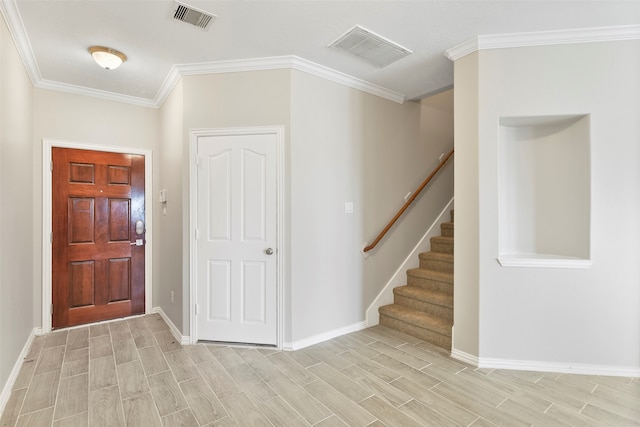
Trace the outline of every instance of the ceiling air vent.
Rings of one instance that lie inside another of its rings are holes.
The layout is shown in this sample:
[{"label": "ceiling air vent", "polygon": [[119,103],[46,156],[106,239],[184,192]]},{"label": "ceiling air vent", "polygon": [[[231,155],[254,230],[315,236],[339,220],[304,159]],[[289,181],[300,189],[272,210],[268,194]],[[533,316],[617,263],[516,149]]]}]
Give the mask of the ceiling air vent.
[{"label": "ceiling air vent", "polygon": [[173,18],[177,20],[191,24],[202,29],[208,29],[208,27],[217,17],[217,16],[180,3],[175,3],[172,13]]},{"label": "ceiling air vent", "polygon": [[412,51],[401,46],[400,45],[359,26],[355,26],[328,46],[330,47],[345,51],[380,68],[384,67],[412,53]]}]

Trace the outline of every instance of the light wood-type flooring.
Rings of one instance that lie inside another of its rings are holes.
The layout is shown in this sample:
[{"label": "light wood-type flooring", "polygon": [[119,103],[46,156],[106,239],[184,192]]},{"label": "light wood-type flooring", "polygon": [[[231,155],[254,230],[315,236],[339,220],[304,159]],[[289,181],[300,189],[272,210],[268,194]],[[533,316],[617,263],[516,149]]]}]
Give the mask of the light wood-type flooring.
[{"label": "light wood-type flooring", "polygon": [[621,426],[640,425],[640,379],[499,370],[475,369],[452,359],[439,348],[381,326],[374,327],[346,335],[295,352],[282,352],[271,349],[214,345],[181,346],[172,336],[166,324],[158,314],[60,331],[36,338],[22,368],[0,422],[1,426],[245,426],[496,426]]}]

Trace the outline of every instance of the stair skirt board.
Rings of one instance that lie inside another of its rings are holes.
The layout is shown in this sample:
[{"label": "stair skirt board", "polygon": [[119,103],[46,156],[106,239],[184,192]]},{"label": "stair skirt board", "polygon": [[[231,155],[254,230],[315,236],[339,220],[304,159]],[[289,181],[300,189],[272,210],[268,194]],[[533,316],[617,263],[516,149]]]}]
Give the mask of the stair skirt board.
[{"label": "stair skirt board", "polygon": [[366,321],[367,325],[372,326],[379,324],[379,308],[385,305],[392,304],[394,300],[394,288],[406,284],[407,280],[407,270],[414,268],[418,266],[417,260],[420,253],[430,250],[430,239],[440,235],[440,224],[450,221],[449,216],[449,212],[453,209],[454,203],[454,198],[452,198],[443,209],[434,222],[411,252],[389,280],[371,304],[366,311]]},{"label": "stair skirt board", "polygon": [[340,336],[365,329],[373,325],[368,325],[366,321],[363,321],[346,326],[299,340],[292,342],[285,342],[282,349],[284,351],[294,351],[320,343]]}]

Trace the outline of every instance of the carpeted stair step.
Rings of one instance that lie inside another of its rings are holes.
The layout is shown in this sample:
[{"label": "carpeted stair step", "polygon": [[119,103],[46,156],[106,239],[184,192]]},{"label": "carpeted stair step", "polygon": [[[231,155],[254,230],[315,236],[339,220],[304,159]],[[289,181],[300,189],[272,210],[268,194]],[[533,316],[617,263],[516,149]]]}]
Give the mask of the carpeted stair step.
[{"label": "carpeted stair step", "polygon": [[394,304],[405,307],[421,311],[435,316],[439,318],[453,323],[453,294],[446,292],[440,292],[426,289],[414,286],[403,286],[394,288]]},{"label": "carpeted stair step", "polygon": [[378,308],[380,324],[418,338],[448,350],[451,350],[453,319],[453,285],[454,211],[450,210],[451,222],[440,223],[441,235],[430,239],[431,251],[419,254],[420,263],[418,268],[407,270],[407,285],[398,287],[393,290],[395,303]]},{"label": "carpeted stair step", "polygon": [[431,245],[431,251],[434,252],[440,253],[453,254],[454,250],[454,237],[438,236],[434,236],[436,237],[431,237],[430,241]]},{"label": "carpeted stair step", "polygon": [[453,254],[441,253],[431,251],[431,252],[419,253],[420,265],[419,263],[421,269],[428,269],[441,272],[449,273],[453,274],[453,261],[454,259]]},{"label": "carpeted stair step", "polygon": [[379,307],[380,320],[380,324],[405,333],[446,349],[451,349],[451,326],[450,322],[445,321],[427,313],[393,304]]},{"label": "carpeted stair step", "polygon": [[449,273],[441,272],[428,269],[417,268],[407,270],[407,285],[411,287],[418,287],[426,290],[445,293],[453,296],[453,274]]},{"label": "carpeted stair step", "polygon": [[454,237],[454,223],[452,222],[444,222],[443,224],[442,222],[440,226],[441,230],[441,235],[447,237]]}]

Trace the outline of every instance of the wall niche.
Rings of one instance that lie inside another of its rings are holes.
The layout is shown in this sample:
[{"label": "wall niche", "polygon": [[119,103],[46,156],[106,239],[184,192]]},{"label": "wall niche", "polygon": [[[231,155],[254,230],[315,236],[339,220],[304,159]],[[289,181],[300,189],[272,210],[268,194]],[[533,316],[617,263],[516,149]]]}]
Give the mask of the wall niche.
[{"label": "wall niche", "polygon": [[554,116],[501,117],[499,123],[499,262],[502,266],[574,268],[582,268],[590,266],[591,169],[590,164],[590,115],[561,115]]}]

